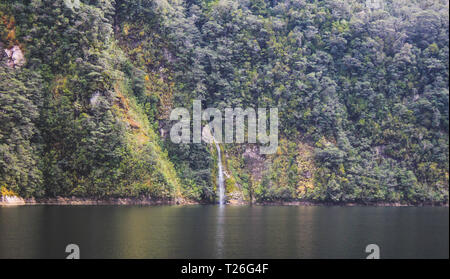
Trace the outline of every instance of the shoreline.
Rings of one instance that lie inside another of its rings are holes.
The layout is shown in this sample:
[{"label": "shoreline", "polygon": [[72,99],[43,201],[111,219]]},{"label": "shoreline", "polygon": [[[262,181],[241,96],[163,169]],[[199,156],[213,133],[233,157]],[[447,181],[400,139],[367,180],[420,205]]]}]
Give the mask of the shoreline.
[{"label": "shoreline", "polygon": [[[18,197],[0,197],[0,206],[38,205],[210,205],[214,203],[199,202],[180,198],[170,200],[158,199],[154,199],[146,197],[136,198],[91,198],[69,197],[44,198],[38,199],[33,198],[25,199]],[[304,201],[270,201],[249,203],[249,202],[230,200],[226,205],[233,206],[245,206],[249,205],[266,206],[339,206],[348,207],[361,206],[384,207],[449,207],[449,204],[435,204],[431,203],[411,204],[396,202],[384,202],[362,203],[353,202],[343,203],[318,202]]]},{"label": "shoreline", "polygon": [[374,202],[368,203],[346,202],[337,203],[323,202],[319,202],[297,201],[277,201],[273,202],[266,202],[254,203],[254,205],[269,206],[331,206],[354,207],[358,206],[363,207],[449,207],[449,204],[435,203],[436,204],[430,203],[425,203],[417,204],[394,202]]},{"label": "shoreline", "polygon": [[138,198],[125,198],[127,197],[119,198],[91,198],[69,197],[43,198],[38,199],[34,198],[25,199],[17,197],[2,197],[0,200],[0,206],[34,205],[166,205],[189,204],[192,202],[179,199],[170,200],[158,199],[144,198],[146,197]]}]

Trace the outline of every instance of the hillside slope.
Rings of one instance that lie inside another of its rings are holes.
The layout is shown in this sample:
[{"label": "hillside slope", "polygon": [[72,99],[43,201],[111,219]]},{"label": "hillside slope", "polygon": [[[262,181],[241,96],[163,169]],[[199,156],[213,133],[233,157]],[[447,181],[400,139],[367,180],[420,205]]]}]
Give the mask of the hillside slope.
[{"label": "hillside slope", "polygon": [[279,145],[276,154],[260,155],[257,146],[248,144],[223,144],[226,185],[229,199],[252,202],[304,200],[322,202],[354,202],[448,203],[449,157],[449,2],[445,0],[410,1],[384,0],[379,8],[371,9],[361,0],[328,0],[324,1],[290,0],[273,1],[263,0],[146,0],[142,1],[122,0],[0,0],[0,185],[4,192],[26,197],[78,196],[83,197],[133,197],[144,196],[160,199],[186,198],[191,200],[213,202],[216,198],[216,150],[206,144],[173,144],[167,136],[172,123],[167,118],[174,107],[186,107],[191,112],[193,99],[202,100],[203,107],[278,107],[280,120]]}]

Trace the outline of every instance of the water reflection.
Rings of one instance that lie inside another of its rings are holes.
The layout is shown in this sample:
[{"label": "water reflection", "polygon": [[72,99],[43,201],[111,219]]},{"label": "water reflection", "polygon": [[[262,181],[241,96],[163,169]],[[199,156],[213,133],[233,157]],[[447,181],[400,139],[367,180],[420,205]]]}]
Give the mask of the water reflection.
[{"label": "water reflection", "polygon": [[67,244],[74,243],[80,246],[82,258],[365,258],[365,246],[373,242],[380,246],[382,258],[449,258],[449,208],[319,207],[307,207],[217,206],[204,206],[36,206],[0,207],[0,258],[66,258],[65,248]]},{"label": "water reflection", "polygon": [[225,210],[226,206],[222,204],[220,204],[220,205],[215,208],[217,208],[216,229],[216,247],[215,247],[217,258],[223,258],[224,256],[224,252],[225,246],[224,248],[225,236],[224,229],[226,221]]}]

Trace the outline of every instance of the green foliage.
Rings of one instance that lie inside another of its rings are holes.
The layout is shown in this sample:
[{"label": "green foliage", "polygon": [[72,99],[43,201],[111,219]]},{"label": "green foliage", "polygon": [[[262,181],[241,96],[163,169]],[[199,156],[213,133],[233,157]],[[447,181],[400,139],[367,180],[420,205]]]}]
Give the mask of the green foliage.
[{"label": "green foliage", "polygon": [[0,64],[0,177],[0,184],[8,190],[25,197],[36,196],[41,196],[43,193],[42,180],[42,174],[39,168],[39,156],[38,158],[39,146],[38,142],[39,134],[34,123],[37,121],[39,114],[40,98],[41,90],[40,85],[41,81],[39,76],[29,71],[15,71]]},{"label": "green foliage", "polygon": [[[25,70],[7,69],[2,62],[2,121],[2,154],[1,183],[23,196],[66,196],[70,195],[96,197],[117,196],[147,196],[157,198],[170,199],[179,195],[179,186],[175,171],[139,104],[134,103],[133,91],[143,82],[132,75],[136,70],[130,65],[122,51],[115,46],[112,24],[115,11],[112,1],[81,2],[80,8],[70,8],[62,1],[32,1],[31,5],[25,1],[16,1],[8,7],[17,18],[21,33],[19,38],[26,46],[28,62]],[[40,74],[43,78],[22,82],[12,75],[19,75],[22,71]],[[33,103],[35,99],[42,103],[37,105]]]},{"label": "green foliage", "polygon": [[[302,199],[333,202],[361,202],[448,203],[449,149],[448,78],[449,74],[448,1],[387,1],[384,11],[368,11],[362,1],[230,0],[208,1],[110,0],[80,1],[80,7],[68,7],[63,0],[2,0],[0,4],[1,72],[0,184],[23,196],[133,196],[146,195],[158,198],[173,198],[180,195],[195,200],[214,201],[213,151],[205,145],[175,145],[157,135],[156,131],[166,131],[170,124],[166,117],[173,107],[190,107],[193,99],[200,99],[205,107],[279,107],[281,147],[278,154],[262,158],[265,168],[261,177],[255,172],[251,161],[241,160],[243,149],[227,158],[227,167],[233,176],[227,182],[228,188],[238,185],[247,200],[289,200]],[[3,49],[18,45],[25,52],[27,63],[21,68],[9,68]],[[300,159],[303,145],[315,148],[307,161]],[[227,146],[226,153],[240,149],[235,146]]]}]

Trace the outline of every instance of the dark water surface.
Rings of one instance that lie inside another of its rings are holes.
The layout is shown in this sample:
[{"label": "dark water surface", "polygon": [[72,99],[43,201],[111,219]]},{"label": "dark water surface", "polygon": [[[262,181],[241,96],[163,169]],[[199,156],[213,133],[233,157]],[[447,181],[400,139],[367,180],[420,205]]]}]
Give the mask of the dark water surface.
[{"label": "dark water surface", "polygon": [[366,258],[365,246],[374,243],[380,247],[381,258],[449,258],[449,209],[428,207],[336,207],[314,206],[305,207],[285,206],[206,206],[34,206],[0,207],[0,258],[66,258],[65,247],[72,242],[80,246],[81,258]]}]

